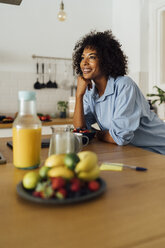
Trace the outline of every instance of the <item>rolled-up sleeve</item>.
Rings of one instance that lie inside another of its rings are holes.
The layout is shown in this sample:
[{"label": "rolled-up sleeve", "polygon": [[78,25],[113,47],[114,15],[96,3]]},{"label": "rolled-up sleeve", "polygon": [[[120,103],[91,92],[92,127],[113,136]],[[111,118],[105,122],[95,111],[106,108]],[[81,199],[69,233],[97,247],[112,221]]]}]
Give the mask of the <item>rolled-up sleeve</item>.
[{"label": "rolled-up sleeve", "polygon": [[134,136],[134,131],[139,127],[141,112],[140,106],[138,106],[137,101],[137,93],[135,85],[129,84],[124,85],[122,84],[118,86],[114,107],[114,110],[113,117],[110,122],[110,127],[109,132],[112,137],[117,144],[120,145],[125,145],[129,143],[130,143]]}]

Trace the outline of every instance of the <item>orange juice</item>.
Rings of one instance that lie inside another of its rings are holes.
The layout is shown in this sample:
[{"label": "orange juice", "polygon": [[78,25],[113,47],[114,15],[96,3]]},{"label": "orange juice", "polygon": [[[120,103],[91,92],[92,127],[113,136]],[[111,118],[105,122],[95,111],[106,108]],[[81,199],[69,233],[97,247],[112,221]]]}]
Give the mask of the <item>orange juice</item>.
[{"label": "orange juice", "polygon": [[22,128],[18,128],[18,129],[14,127],[13,130],[13,162],[16,167],[24,169],[32,169],[38,167],[40,163],[41,139],[41,128],[34,129],[26,128],[28,129]]}]

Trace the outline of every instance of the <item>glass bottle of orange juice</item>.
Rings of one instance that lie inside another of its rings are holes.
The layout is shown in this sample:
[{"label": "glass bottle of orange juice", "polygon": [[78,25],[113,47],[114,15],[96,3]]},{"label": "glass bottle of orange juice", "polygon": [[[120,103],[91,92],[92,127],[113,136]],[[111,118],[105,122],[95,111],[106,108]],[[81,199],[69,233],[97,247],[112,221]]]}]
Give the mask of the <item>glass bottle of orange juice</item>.
[{"label": "glass bottle of orange juice", "polygon": [[22,169],[33,169],[38,167],[40,163],[41,140],[41,127],[42,125],[36,113],[36,96],[35,92],[31,91],[19,91],[18,95],[19,101],[19,111],[17,116],[13,123],[13,163],[15,167]]}]

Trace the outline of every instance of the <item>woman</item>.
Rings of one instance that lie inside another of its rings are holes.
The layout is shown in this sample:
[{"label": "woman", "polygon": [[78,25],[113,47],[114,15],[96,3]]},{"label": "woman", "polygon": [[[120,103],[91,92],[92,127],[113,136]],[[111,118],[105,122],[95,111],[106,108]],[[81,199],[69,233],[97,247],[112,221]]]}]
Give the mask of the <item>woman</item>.
[{"label": "woman", "polygon": [[150,106],[140,90],[133,80],[130,77],[126,76],[127,70],[127,58],[121,49],[120,43],[116,40],[111,31],[100,32],[92,31],[76,43],[73,54],[73,67],[78,75],[75,110],[73,123],[75,128],[86,128],[91,129],[92,124],[97,123],[102,131],[97,131],[97,137],[103,141],[121,145],[131,144],[145,149],[165,155],[165,123],[159,119],[157,115],[150,110]]}]

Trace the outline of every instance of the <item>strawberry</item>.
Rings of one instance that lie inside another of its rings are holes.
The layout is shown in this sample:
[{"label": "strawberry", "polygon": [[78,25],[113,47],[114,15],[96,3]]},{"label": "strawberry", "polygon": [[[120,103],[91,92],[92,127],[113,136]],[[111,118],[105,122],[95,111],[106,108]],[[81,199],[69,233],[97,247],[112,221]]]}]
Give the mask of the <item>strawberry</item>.
[{"label": "strawberry", "polygon": [[80,190],[80,185],[75,183],[73,183],[72,185],[71,183],[70,189],[71,191],[76,192]]},{"label": "strawberry", "polygon": [[70,190],[74,192],[78,192],[80,190],[81,186],[81,182],[78,178],[75,178],[71,179],[71,181]]},{"label": "strawberry", "polygon": [[52,188],[53,190],[57,190],[65,186],[66,182],[64,178],[60,177],[55,177],[51,179],[52,183]]},{"label": "strawberry", "polygon": [[56,192],[55,196],[59,199],[63,199],[66,198],[67,193],[66,189],[62,188],[61,188]]},{"label": "strawberry", "polygon": [[75,177],[71,179],[70,182],[71,184],[76,183],[77,184],[81,184],[81,183],[80,179],[79,179]]},{"label": "strawberry", "polygon": [[74,128],[73,132],[78,132],[78,129]]},{"label": "strawberry", "polygon": [[33,196],[37,197],[41,197],[41,192],[34,191],[33,194]]},{"label": "strawberry", "polygon": [[88,184],[88,189],[91,191],[97,191],[100,187],[100,185],[98,181],[92,180],[94,181],[90,181]]}]

